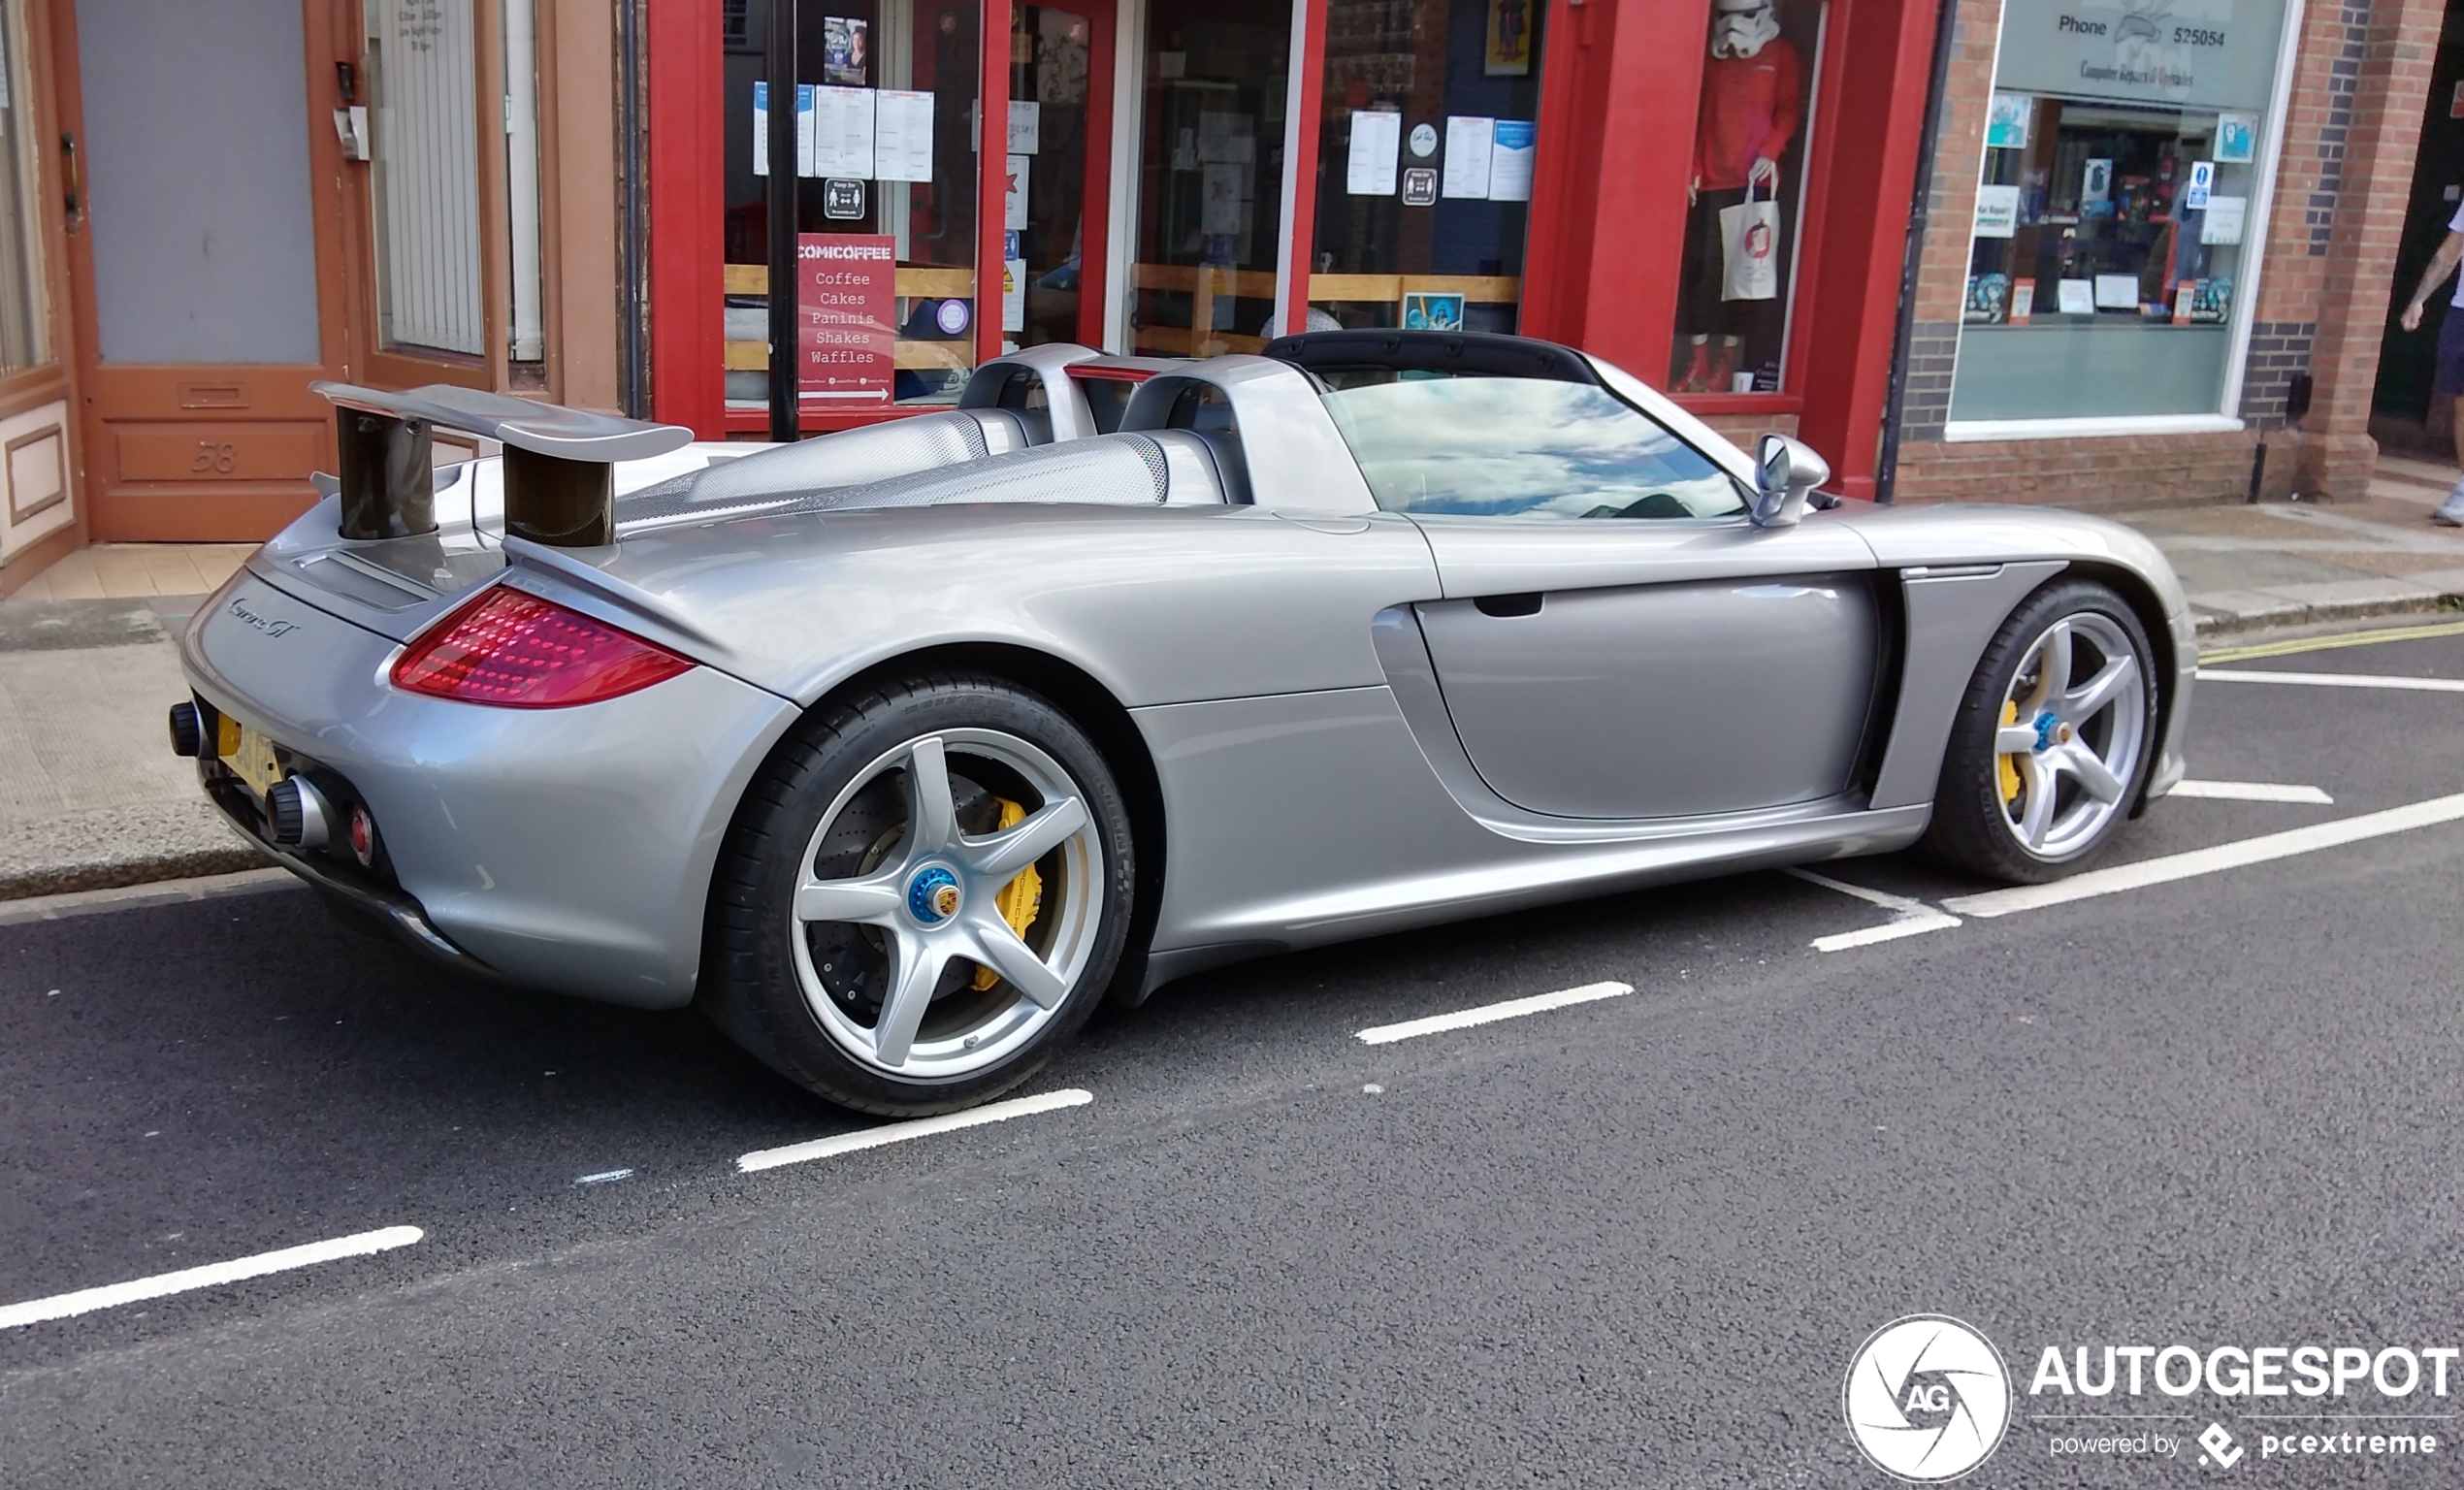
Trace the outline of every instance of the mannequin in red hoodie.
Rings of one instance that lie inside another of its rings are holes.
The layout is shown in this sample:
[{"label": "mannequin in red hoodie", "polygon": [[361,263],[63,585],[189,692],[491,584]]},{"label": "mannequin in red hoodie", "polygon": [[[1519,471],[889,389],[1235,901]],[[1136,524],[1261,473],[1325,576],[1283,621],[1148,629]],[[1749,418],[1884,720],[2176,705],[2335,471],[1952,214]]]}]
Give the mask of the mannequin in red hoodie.
[{"label": "mannequin in red hoodie", "polygon": [[1802,65],[1795,47],[1780,34],[1772,0],[1715,0],[1696,141],[1679,315],[1688,360],[1677,383],[1681,391],[1729,391],[1741,341],[1760,302],[1722,299],[1724,262],[1719,212],[1743,201],[1749,187],[1762,199],[1775,194],[1780,184],[1778,163],[1801,124]]}]

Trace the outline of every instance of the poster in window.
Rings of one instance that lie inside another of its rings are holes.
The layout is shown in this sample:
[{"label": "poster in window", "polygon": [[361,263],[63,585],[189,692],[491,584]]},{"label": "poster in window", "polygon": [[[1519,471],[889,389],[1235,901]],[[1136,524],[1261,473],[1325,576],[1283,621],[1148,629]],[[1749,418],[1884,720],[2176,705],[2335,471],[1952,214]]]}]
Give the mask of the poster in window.
[{"label": "poster in window", "polygon": [[2254,115],[2230,112],[2219,113],[2214,159],[2222,164],[2246,164],[2253,161],[2256,120]]},{"label": "poster in window", "polygon": [[1484,75],[1491,77],[1522,77],[1529,75],[1531,64],[1532,32],[1531,0],[1487,0],[1487,12]]},{"label": "poster in window", "polygon": [[888,235],[806,234],[798,239],[799,327],[798,359],[801,396],[841,405],[888,404],[892,397],[894,356],[895,240]]},{"label": "poster in window", "polygon": [[1989,107],[1986,143],[1989,148],[2024,149],[2027,145],[2033,111],[2033,97],[2027,94],[1997,91],[1992,95]]},{"label": "poster in window", "polygon": [[867,83],[869,21],[865,19],[827,16],[824,20],[825,48],[825,82],[833,85],[861,87]]},{"label": "poster in window", "polygon": [[1462,330],[1465,296],[1459,293],[1411,292],[1404,295],[1402,318],[1404,329],[1452,332]]}]

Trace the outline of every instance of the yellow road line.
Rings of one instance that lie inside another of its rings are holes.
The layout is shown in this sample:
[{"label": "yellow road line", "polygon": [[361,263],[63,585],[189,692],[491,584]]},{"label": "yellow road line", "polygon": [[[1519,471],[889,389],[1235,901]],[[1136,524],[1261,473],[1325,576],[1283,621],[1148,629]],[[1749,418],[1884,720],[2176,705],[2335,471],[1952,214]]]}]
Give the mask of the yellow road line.
[{"label": "yellow road line", "polygon": [[2464,634],[2464,622],[2445,622],[2296,639],[2201,653],[2198,661],[2202,665],[2279,657],[2318,651],[2359,647],[2398,641]]}]

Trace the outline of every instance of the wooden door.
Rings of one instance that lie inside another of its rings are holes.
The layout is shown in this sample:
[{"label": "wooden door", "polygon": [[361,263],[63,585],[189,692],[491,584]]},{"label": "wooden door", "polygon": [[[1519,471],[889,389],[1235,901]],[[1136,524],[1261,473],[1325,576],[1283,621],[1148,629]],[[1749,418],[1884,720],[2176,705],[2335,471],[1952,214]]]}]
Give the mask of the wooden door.
[{"label": "wooden door", "polygon": [[52,0],[53,68],[58,86],[70,280],[91,535],[100,540],[235,541],[262,539],[313,502],[309,472],[333,467],[333,413],[308,383],[345,375],[341,159],[335,124],[338,5],[326,0]]}]

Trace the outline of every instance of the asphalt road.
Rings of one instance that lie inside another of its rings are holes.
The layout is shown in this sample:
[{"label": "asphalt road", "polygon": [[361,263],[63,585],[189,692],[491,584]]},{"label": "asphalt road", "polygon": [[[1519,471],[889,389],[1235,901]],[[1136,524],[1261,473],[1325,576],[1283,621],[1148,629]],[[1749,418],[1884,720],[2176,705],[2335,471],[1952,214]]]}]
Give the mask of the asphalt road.
[{"label": "asphalt road", "polygon": [[[2447,1398],[2057,1398],[2026,1391],[2045,1345],[2464,1345],[2464,1163],[2460,1163],[2464,823],[2454,822],[1830,953],[1811,941],[1890,922],[1893,912],[1798,878],[1765,873],[1484,921],[1223,971],[1103,1016],[1030,1089],[1085,1088],[1089,1104],[808,1164],[739,1175],[738,1154],[861,1126],[786,1087],[697,1022],[460,984],[334,923],[297,891],[0,928],[0,1305],[394,1225],[423,1228],[414,1246],[0,1332],[0,1485],[1883,1485],[1841,1424],[1842,1372],[1870,1331],[1911,1312],[1954,1314],[1995,1341],[2020,1391],[2008,1439],[1966,1484],[2143,1484],[2224,1476],[2295,1483],[2451,1481],[2448,1457],[2259,1459],[2257,1412],[2403,1411],[2464,1445],[2464,1369]],[[2138,861],[2464,793],[2464,694],[2212,682],[2196,699],[2194,778],[2318,786],[2332,805],[2176,799],[2136,825],[2111,862]],[[2463,635],[2240,663],[2234,669],[2464,678]],[[1633,994],[1386,1046],[1357,1041],[1362,1028],[1611,979]],[[1838,880],[1939,903],[1977,890],[1906,858],[1829,865]],[[2053,1455],[2055,1435],[2154,1431],[2187,1441],[2176,1458]],[[2212,1420],[2236,1435],[2236,1468],[2200,1467],[2191,1439]]]}]

